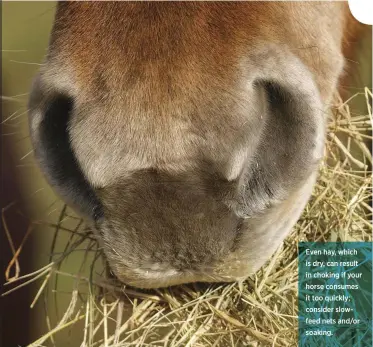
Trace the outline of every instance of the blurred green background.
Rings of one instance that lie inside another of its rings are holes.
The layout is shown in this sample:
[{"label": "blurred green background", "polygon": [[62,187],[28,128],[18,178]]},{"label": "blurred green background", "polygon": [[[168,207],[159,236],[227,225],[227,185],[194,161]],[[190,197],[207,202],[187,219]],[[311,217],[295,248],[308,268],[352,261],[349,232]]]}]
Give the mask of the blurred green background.
[{"label": "blurred green background", "polygon": [[[45,181],[34,162],[28,131],[27,102],[33,77],[42,63],[45,55],[55,11],[56,3],[51,1],[39,2],[2,2],[2,9],[2,166],[5,191],[2,201],[2,208],[6,207],[4,217],[16,248],[21,244],[22,239],[26,233],[30,220],[38,220],[54,223],[58,220],[63,205]],[[34,308],[30,309],[30,305],[33,301],[42,281],[38,281],[3,297],[3,347],[23,346],[37,339],[47,331],[47,326],[44,309],[44,296],[40,297]],[[32,231],[20,255],[20,275],[24,275],[46,265],[50,262],[51,245],[55,229],[44,225]],[[59,291],[57,309],[54,301],[53,293],[49,293],[47,301],[51,327],[57,326],[56,310],[59,308],[59,319],[69,303],[72,289],[74,285],[73,279],[65,278],[58,282],[57,289]],[[56,346],[76,346],[82,338],[82,321],[72,330],[67,330],[57,335]],[[75,252],[68,260],[61,270],[76,273],[81,262],[82,252]],[[1,254],[5,268],[12,257],[8,241],[2,233],[1,244]],[[66,244],[69,234],[61,231],[56,248],[57,253]],[[3,292],[11,287],[5,286]],[[2,285],[5,280],[2,273]],[[44,345],[50,345],[49,341]]]},{"label": "blurred green background", "polygon": [[[28,2],[2,2],[2,11],[2,145],[3,171],[5,194],[2,198],[2,208],[6,207],[4,216],[16,247],[20,244],[27,230],[29,220],[39,220],[55,222],[59,217],[62,205],[45,181],[34,163],[28,134],[27,105],[28,94],[33,77],[42,63],[46,49],[56,6],[55,2]],[[29,308],[40,285],[39,283],[19,289],[5,297],[3,307],[3,346],[24,345],[44,334],[47,328],[43,300],[39,300],[33,309]],[[53,236],[52,230],[43,226],[32,232],[20,256],[21,275],[35,270],[49,263],[50,247]],[[358,74],[343,87],[349,95],[362,91],[365,86],[371,87],[372,79],[372,38],[370,29],[363,40],[356,45],[359,52],[357,60],[351,63]],[[78,324],[74,329],[58,334],[57,346],[76,346],[73,341],[80,341],[82,337],[82,324]],[[73,281],[65,277],[58,285],[58,304],[62,311],[68,305]],[[7,238],[1,234],[1,254],[5,268],[12,257]],[[64,266],[64,271],[75,270],[81,260],[77,251]],[[50,306],[51,325],[56,326],[55,307],[54,302]],[[367,108],[360,104],[362,97],[353,105],[355,113]],[[59,240],[61,247],[65,244],[69,234],[62,234]]]}]

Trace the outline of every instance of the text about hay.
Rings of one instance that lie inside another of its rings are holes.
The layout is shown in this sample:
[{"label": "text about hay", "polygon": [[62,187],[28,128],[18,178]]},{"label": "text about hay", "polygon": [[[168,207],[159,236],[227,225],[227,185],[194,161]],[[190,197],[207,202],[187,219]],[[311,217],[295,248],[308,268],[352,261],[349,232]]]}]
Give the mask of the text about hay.
[{"label": "text about hay", "polygon": [[299,244],[299,278],[298,282],[299,298],[299,346],[372,346],[372,242],[303,242]]}]

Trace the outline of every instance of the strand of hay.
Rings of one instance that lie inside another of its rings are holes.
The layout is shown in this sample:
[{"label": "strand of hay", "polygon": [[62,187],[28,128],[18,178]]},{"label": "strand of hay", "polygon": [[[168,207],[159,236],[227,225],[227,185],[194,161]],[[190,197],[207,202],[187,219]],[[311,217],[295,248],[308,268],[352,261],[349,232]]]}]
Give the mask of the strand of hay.
[{"label": "strand of hay", "polygon": [[[6,295],[37,280],[40,285],[31,306],[44,297],[48,332],[29,346],[65,346],[64,339],[59,334],[80,324],[80,340],[78,344],[82,347],[167,346],[173,347],[180,346],[297,346],[297,241],[372,241],[371,174],[371,152],[366,143],[372,139],[371,134],[372,127],[371,92],[367,88],[364,92],[353,97],[365,97],[367,105],[367,115],[355,115],[350,112],[348,104],[337,97],[329,124],[325,159],[320,169],[320,174],[312,196],[302,216],[290,235],[268,263],[259,272],[242,283],[224,284],[193,284],[152,291],[143,291],[127,287],[108,279],[103,270],[105,266],[101,252],[90,232],[84,229],[80,220],[76,219],[75,229],[65,227],[64,222],[73,218],[65,208],[55,226],[55,236],[50,263],[35,272],[20,276],[21,271],[18,257],[25,242],[16,248],[11,239],[11,232],[7,229],[7,235],[14,256],[7,271]],[[58,282],[69,278],[73,280],[70,303],[55,325],[51,325],[50,308],[46,295],[54,292],[58,295],[67,295],[58,291]],[[73,252],[83,252],[80,267],[75,273],[63,272],[60,268]],[[71,233],[63,251],[55,255],[55,241],[61,232]],[[84,275],[82,268],[89,266],[88,275]],[[13,266],[16,274],[12,277],[8,274]],[[3,223],[6,224],[3,210]]]}]

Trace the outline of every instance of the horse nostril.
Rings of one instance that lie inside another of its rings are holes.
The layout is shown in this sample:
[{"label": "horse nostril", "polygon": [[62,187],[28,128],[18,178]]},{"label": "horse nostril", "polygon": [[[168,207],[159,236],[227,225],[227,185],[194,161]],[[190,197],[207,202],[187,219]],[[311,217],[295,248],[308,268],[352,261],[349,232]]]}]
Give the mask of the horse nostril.
[{"label": "horse nostril", "polygon": [[233,246],[231,247],[230,251],[233,252],[237,250],[241,242],[241,238],[243,233],[244,219],[242,218],[240,218],[236,226],[236,235],[233,242]]},{"label": "horse nostril", "polygon": [[102,207],[93,187],[85,175],[71,143],[70,128],[71,120],[74,114],[74,99],[71,97],[62,93],[51,93],[37,78],[31,93],[29,105],[30,110],[29,114],[30,130],[35,156],[47,180],[57,193],[70,205],[84,216],[94,220],[100,219],[103,215],[101,211]]}]

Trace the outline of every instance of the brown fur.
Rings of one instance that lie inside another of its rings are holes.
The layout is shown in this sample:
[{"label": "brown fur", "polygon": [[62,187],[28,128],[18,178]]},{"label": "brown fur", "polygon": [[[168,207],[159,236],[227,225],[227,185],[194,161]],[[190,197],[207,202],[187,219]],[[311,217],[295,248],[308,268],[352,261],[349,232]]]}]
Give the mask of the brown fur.
[{"label": "brown fur", "polygon": [[256,271],[278,247],[298,218],[310,194],[323,149],[326,109],[343,70],[342,41],[346,25],[345,4],[337,2],[104,2],[95,3],[65,2],[59,4],[46,63],[35,82],[30,102],[30,125],[37,158],[48,179],[60,194],[91,221],[104,248],[112,269],[123,282],[143,287],[156,287],[195,281],[229,281],[242,278]]},{"label": "brown fur", "polygon": [[[362,55],[362,49],[361,45],[363,40],[370,37],[370,41],[372,41],[372,26],[363,24],[357,21],[352,15],[347,5],[345,11],[345,20],[342,51],[347,63],[346,62],[344,71],[340,79],[339,92],[344,99],[348,98],[357,91],[355,87],[365,87],[361,74],[364,73],[368,73],[365,71],[361,71],[361,67],[359,63],[359,54]],[[372,50],[372,44],[370,47],[366,47],[365,50],[367,52]],[[352,93],[349,89],[352,85]]]}]

